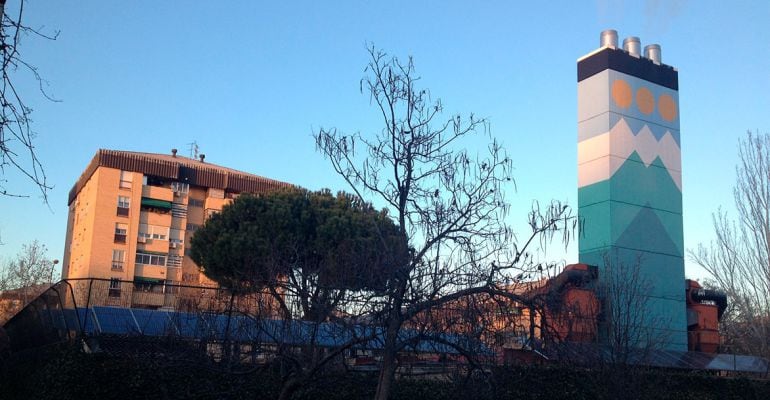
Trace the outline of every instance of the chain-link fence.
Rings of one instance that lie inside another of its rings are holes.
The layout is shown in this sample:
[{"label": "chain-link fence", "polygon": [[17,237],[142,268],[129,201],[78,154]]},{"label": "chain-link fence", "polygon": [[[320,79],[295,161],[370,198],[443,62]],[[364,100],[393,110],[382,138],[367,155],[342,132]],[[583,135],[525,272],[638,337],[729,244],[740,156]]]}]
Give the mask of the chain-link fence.
[{"label": "chain-link fence", "polygon": [[[130,355],[149,356],[160,354],[182,358],[192,357],[214,363],[226,362],[237,365],[263,363],[280,356],[299,356],[311,349],[322,354],[337,353],[337,363],[355,369],[376,369],[383,344],[382,311],[385,307],[381,298],[349,293],[343,298],[335,298],[335,309],[316,318],[308,315],[307,300],[294,294],[274,290],[240,294],[218,287],[168,284],[162,281],[128,281],[94,278],[65,280],[54,285],[25,307],[6,323],[4,351],[12,353],[56,343],[68,342],[80,344],[88,351],[102,351],[124,356]],[[487,363],[495,361],[495,344],[507,335],[498,328],[511,326],[500,323],[502,311],[492,312],[474,302],[458,302],[420,315],[404,325],[402,360],[410,371],[446,371],[448,366],[466,363],[467,355],[475,355]],[[495,321],[479,319],[482,314],[496,317]],[[514,332],[520,334],[526,330],[518,326]],[[483,327],[498,327],[496,333]]]},{"label": "chain-link fence", "polygon": [[[383,347],[386,305],[381,297],[366,297],[353,293],[335,299],[333,310],[313,315],[308,311],[307,298],[275,289],[241,294],[217,287],[168,284],[162,281],[127,281],[94,278],[66,280],[51,286],[8,321],[0,332],[0,357],[59,343],[69,343],[91,352],[103,352],[119,356],[194,362],[234,368],[249,368],[279,358],[301,363],[322,360],[328,366],[362,370],[377,370]],[[603,348],[597,343],[560,343],[541,350],[534,339],[544,337],[545,322],[539,310],[513,302],[505,302],[481,296],[464,298],[419,314],[404,322],[399,341],[401,373],[409,375],[442,374],[471,365],[482,368],[494,364],[543,362],[555,357],[576,360],[602,359]],[[662,367],[767,373],[768,361],[757,357],[659,351],[640,363]]]}]

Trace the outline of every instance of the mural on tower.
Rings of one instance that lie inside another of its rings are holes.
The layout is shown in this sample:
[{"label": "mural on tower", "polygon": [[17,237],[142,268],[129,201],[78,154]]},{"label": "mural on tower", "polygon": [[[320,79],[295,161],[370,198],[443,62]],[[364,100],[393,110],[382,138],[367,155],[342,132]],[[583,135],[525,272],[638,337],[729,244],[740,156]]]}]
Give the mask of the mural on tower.
[{"label": "mural on tower", "polygon": [[660,62],[660,47],[656,45],[646,46],[644,55],[640,54],[638,37],[624,40],[624,49],[617,48],[617,33],[609,31],[602,34],[602,47],[578,60],[578,196],[581,231],[579,241],[580,262],[599,266],[601,271],[618,263],[638,265],[642,279],[650,285],[645,312],[649,332],[669,349],[685,350],[687,346],[686,308],[683,287],[684,277],[681,161],[678,98],[678,74],[676,70]]}]

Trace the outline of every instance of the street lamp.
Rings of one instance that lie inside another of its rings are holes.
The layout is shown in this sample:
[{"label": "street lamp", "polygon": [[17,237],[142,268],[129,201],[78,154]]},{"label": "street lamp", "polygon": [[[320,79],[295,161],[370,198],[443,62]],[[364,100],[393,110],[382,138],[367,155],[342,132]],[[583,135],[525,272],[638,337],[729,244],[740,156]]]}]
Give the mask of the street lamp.
[{"label": "street lamp", "polygon": [[58,259],[54,259],[53,261],[52,259],[52,265],[51,270],[49,283],[53,283],[53,278],[55,267],[59,262],[59,260]]}]

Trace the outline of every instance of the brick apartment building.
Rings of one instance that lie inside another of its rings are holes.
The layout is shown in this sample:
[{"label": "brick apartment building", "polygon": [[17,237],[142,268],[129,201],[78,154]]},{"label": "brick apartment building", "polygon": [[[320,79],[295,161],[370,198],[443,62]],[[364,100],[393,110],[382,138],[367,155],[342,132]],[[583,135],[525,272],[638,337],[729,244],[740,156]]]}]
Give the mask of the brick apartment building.
[{"label": "brick apartment building", "polygon": [[[211,214],[219,211],[241,193],[262,193],[289,184],[205,162],[203,154],[197,159],[180,156],[173,149],[171,154],[158,154],[100,149],[96,154],[68,194],[69,213],[61,279],[94,278],[110,279],[108,295],[123,304],[132,306],[161,307],[167,286],[176,284],[214,286],[213,282],[200,273],[199,267],[189,258],[189,243],[193,234]],[[159,295],[139,298],[130,293],[138,290]],[[121,281],[134,281],[133,286]]]}]

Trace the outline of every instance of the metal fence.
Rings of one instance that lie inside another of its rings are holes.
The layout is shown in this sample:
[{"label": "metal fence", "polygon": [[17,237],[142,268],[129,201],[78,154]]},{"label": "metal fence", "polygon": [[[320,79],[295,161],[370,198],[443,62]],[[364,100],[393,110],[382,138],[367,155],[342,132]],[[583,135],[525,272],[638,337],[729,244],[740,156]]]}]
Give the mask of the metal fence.
[{"label": "metal fence", "polygon": [[[5,353],[18,353],[56,343],[73,343],[88,351],[100,351],[122,356],[152,357],[173,355],[178,359],[194,358],[199,361],[240,366],[266,362],[279,357],[295,357],[308,350],[339,353],[338,365],[344,364],[347,369],[374,370],[378,368],[384,340],[384,332],[377,311],[382,309],[381,298],[350,296],[337,304],[332,317],[315,321],[303,315],[301,298],[290,293],[260,292],[239,295],[219,287],[166,284],[162,282],[126,281],[93,278],[64,280],[52,286],[5,323],[6,344],[0,344]],[[477,317],[479,310],[472,311],[464,304],[435,310],[406,323],[402,333],[403,350],[400,356],[407,374],[442,373],[468,363],[463,354],[476,354],[487,363],[493,362],[497,349],[482,341]]]},{"label": "metal fence", "polygon": [[[123,356],[193,358],[195,362],[224,363],[231,367],[267,362],[279,356],[295,356],[312,348],[322,352],[339,352],[340,360],[349,369],[376,370],[383,343],[383,325],[377,313],[382,306],[377,298],[351,298],[335,311],[333,319],[309,320],[302,315],[302,299],[289,293],[265,292],[238,294],[219,287],[165,284],[161,282],[125,281],[92,278],[65,280],[51,286],[10,319],[0,331],[0,357],[59,343],[75,344],[87,351],[101,351]],[[400,337],[402,370],[409,374],[442,373],[469,362],[485,365],[516,361],[520,362],[547,361],[558,354],[531,347],[533,327],[527,325],[530,316],[515,304],[502,304],[475,299],[466,299],[420,315],[405,323]],[[767,375],[768,361],[758,357],[663,351],[659,351],[640,363],[658,367],[752,372]],[[551,347],[575,360],[601,359],[604,350],[600,345],[563,343]]]}]

